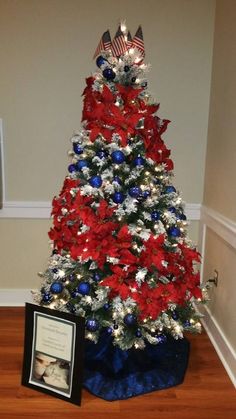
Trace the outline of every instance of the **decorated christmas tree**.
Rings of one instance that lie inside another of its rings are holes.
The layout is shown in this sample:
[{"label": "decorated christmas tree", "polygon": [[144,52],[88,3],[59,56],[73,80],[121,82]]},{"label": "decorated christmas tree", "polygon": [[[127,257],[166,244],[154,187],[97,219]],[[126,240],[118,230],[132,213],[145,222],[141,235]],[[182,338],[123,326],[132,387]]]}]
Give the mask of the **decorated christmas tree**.
[{"label": "decorated christmas tree", "polygon": [[200,256],[188,238],[186,230],[187,222],[180,194],[173,185],[173,163],[162,137],[170,121],[157,116],[158,105],[147,90],[146,74],[148,67],[144,62],[145,55],[142,31],[140,26],[134,37],[121,24],[112,42],[109,31],[104,33],[95,53],[98,70],[86,80],[81,128],[72,138],[72,150],[68,153],[71,159],[63,187],[59,195],[53,199],[52,213],[53,225],[49,233],[53,248],[46,271],[40,274],[43,278],[41,289],[33,294],[35,302],[50,308],[73,313],[85,318],[86,338],[96,343],[102,335],[109,336],[113,344],[124,351],[131,348],[142,349],[147,345],[161,345],[171,336],[176,340],[183,337],[184,331],[199,332],[201,327],[194,303],[202,299],[198,268]]}]

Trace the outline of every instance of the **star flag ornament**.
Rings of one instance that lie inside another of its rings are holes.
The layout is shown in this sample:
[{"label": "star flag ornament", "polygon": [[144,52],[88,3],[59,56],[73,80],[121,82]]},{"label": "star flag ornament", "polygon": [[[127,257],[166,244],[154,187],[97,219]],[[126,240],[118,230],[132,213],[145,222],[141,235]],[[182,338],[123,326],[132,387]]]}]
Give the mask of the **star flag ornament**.
[{"label": "star flag ornament", "polygon": [[112,42],[112,51],[113,55],[118,57],[122,55],[126,52],[127,48],[127,47],[124,34],[121,29],[121,26],[119,26],[119,27],[114,38]]},{"label": "star flag ornament", "polygon": [[99,55],[100,52],[104,50],[106,51],[107,50],[111,49],[111,39],[109,30],[107,30],[102,36],[102,37],[98,45],[93,57],[94,58]]},{"label": "star flag ornament", "polygon": [[135,35],[132,41],[132,45],[133,47],[138,49],[144,58],[145,54],[144,43],[143,38],[143,34],[141,26],[139,26]]}]

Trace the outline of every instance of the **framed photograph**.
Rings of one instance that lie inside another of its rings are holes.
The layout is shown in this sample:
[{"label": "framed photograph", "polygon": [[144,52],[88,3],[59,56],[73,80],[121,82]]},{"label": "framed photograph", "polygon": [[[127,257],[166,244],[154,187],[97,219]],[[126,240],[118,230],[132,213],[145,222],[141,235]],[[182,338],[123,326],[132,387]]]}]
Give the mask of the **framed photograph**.
[{"label": "framed photograph", "polygon": [[84,327],[84,319],[69,313],[62,312],[32,304],[26,303],[25,314],[25,333],[24,354],[22,378],[22,384],[26,386],[60,398],[80,406],[81,402],[81,394],[83,378]]}]

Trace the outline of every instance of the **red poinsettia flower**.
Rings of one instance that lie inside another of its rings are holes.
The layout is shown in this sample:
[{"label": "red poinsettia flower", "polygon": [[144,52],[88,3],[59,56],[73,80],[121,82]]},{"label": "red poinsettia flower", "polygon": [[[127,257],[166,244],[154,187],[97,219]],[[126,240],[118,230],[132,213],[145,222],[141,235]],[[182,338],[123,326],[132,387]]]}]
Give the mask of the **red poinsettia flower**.
[{"label": "red poinsettia flower", "polygon": [[111,269],[113,273],[109,276],[104,279],[100,284],[101,285],[110,287],[111,289],[109,296],[111,298],[115,298],[113,297],[119,296],[123,299],[127,299],[129,296],[133,295],[134,290],[137,286],[137,284],[135,283],[133,271],[133,267],[129,267],[128,269],[125,269],[118,265],[116,265],[111,267]]},{"label": "red poinsettia flower", "polygon": [[140,260],[141,266],[147,267],[150,270],[157,269],[162,272],[163,266],[163,262],[165,261],[166,255],[167,252],[163,249],[164,240],[165,238],[164,233],[156,238],[152,235],[151,234],[148,240],[144,242],[145,248],[146,249],[142,251],[140,255]]}]

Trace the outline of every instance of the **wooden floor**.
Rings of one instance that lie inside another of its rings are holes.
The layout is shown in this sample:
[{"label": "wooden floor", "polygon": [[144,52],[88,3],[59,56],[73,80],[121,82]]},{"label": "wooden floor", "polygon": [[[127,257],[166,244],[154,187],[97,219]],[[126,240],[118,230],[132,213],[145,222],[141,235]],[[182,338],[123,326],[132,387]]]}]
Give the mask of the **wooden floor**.
[{"label": "wooden floor", "polygon": [[79,407],[20,385],[22,364],[24,325],[24,308],[0,308],[0,419],[7,419],[22,418],[63,419],[79,418],[84,419],[126,419],[130,418],[143,419],[236,419],[236,392],[206,334],[188,338],[191,342],[191,352],[189,366],[183,385],[166,390],[158,391],[124,401],[112,402],[106,402],[93,396],[84,390],[82,396],[82,406]]}]

